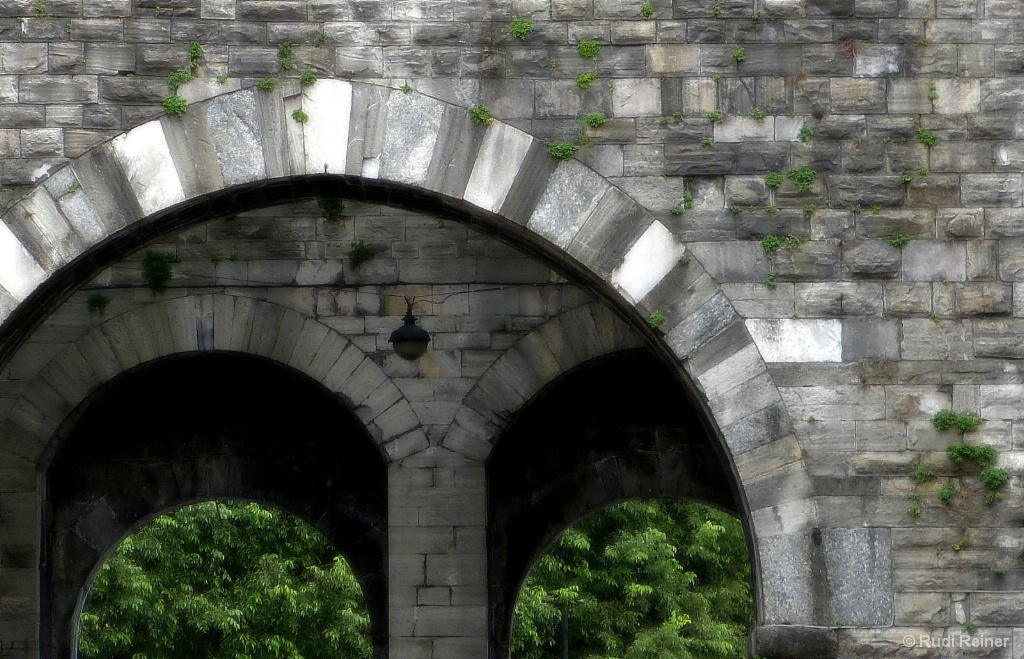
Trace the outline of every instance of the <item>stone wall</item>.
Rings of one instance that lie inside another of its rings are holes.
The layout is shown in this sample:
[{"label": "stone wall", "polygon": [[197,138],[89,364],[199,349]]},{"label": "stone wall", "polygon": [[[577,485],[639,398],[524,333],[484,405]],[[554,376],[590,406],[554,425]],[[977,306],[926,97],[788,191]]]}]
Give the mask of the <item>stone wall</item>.
[{"label": "stone wall", "polygon": [[[1016,647],[961,650],[965,656],[1019,657],[1024,651],[1021,476],[1024,454],[1018,429],[1024,384],[1020,274],[1024,260],[1021,118],[1024,10],[1011,0],[686,0],[642,2],[535,0],[508,3],[444,0],[43,1],[11,0],[0,9],[0,206],[10,206],[69,159],[162,113],[169,72],[190,66],[189,41],[203,45],[194,79],[178,91],[192,103],[273,77],[297,95],[300,75],[366,81],[467,107],[483,102],[497,119],[542,140],[563,139],[586,144],[576,157],[634,200],[684,244],[691,272],[706,272],[742,320],[793,425],[760,420],[743,438],[724,431],[737,468],[744,474],[801,468],[792,479],[772,482],[776,504],[753,515],[760,566],[775,585],[764,623],[839,626],[841,656],[940,656],[934,650],[901,647],[904,636],[935,635],[976,624],[982,639],[1011,638]],[[310,207],[280,223],[272,211],[192,228],[161,247],[179,253],[178,283],[244,290],[321,315],[365,351],[375,350],[402,311],[378,293],[411,281],[436,294],[464,281],[502,283],[509,270],[526,273],[515,293],[488,294],[504,311],[480,325],[430,326],[446,349],[461,350],[460,374],[534,321],[583,303],[576,288],[552,284],[547,270],[457,226],[420,228],[438,220],[402,220],[399,236],[353,205],[351,218],[331,226]],[[933,428],[932,415],[943,408],[979,414],[985,422],[966,439],[995,447],[1011,478],[989,505],[974,468],[956,467],[944,455],[957,434]],[[90,284],[111,288],[111,311],[127,311],[140,297],[137,251]],[[347,283],[374,287],[367,298],[357,289],[334,294],[329,287],[353,240],[380,243],[385,252]],[[671,297],[701,281],[702,273],[646,296],[637,313],[666,312],[666,330],[687,324],[693,309]],[[765,427],[796,440],[750,458]],[[481,248],[486,256],[509,260],[489,274],[467,265]],[[33,361],[53,322],[8,367]],[[509,23],[527,17],[536,29],[523,41],[509,36]],[[817,174],[803,192],[786,174],[803,166]],[[603,45],[594,60],[581,57],[576,45],[593,38]],[[239,239],[241,229],[269,238],[251,253]],[[822,578],[829,592],[811,598],[801,579]],[[726,382],[736,388],[745,367],[728,362]],[[738,419],[710,405],[719,430]],[[936,477],[918,484],[909,475],[919,463]],[[691,374],[716,365],[679,357]],[[84,290],[71,298],[85,325]],[[599,75],[586,90],[575,79],[593,70]],[[585,124],[591,113],[606,115],[599,128]],[[547,303],[546,289],[573,300]],[[782,175],[778,188],[766,184],[770,170]],[[937,498],[947,485],[955,492],[948,504]],[[279,47],[293,43],[285,69]],[[722,394],[698,382],[701,396]],[[20,386],[3,382],[12,401]],[[282,288],[263,292],[267,278]],[[303,286],[323,287],[314,298]]]}]

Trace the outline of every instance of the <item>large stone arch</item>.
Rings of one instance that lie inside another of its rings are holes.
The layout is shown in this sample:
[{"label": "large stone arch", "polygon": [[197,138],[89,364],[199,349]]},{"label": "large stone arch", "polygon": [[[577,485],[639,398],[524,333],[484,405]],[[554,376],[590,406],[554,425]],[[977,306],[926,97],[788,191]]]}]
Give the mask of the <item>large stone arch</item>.
[{"label": "large stone arch", "polygon": [[[463,221],[506,239],[595,292],[656,353],[677,369],[736,474],[745,512],[753,520],[759,556],[799,556],[787,570],[772,570],[774,558],[762,559],[763,623],[820,624],[819,594],[815,537],[816,515],[802,455],[780,395],[752,337],[718,285],[662,222],[608,181],[578,161],[558,161],[547,156],[545,143],[510,125],[473,126],[464,109],[422,95],[366,84],[324,79],[305,91],[288,83],[276,91],[239,90],[193,105],[183,118],[166,117],[146,123],[90,151],[59,170],[3,214],[0,231],[0,364],[7,362],[22,340],[77,286],[122,255],[171,230],[216,217],[288,200],[325,196],[353,198],[403,207]],[[4,448],[24,458],[38,451],[58,421],[41,406],[26,402],[13,409],[3,434]],[[393,458],[423,448],[423,442],[393,441],[409,435],[389,432]],[[409,417],[396,411],[372,417],[402,425]],[[301,107],[311,119],[303,125],[290,120],[291,111]],[[294,326],[305,333],[323,331],[310,320]],[[658,311],[666,320],[655,330],[645,320]],[[153,322],[157,307],[130,322]]]}]

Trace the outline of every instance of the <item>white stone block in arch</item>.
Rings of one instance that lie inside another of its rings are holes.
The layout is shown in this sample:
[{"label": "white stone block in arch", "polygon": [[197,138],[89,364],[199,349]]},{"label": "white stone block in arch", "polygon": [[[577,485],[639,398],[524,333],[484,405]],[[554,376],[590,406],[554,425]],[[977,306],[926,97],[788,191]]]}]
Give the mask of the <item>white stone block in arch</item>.
[{"label": "white stone block in arch", "polygon": [[149,215],[185,200],[185,195],[160,122],[155,119],[113,139],[110,144],[113,153],[138,201],[144,215]]},{"label": "white stone block in arch", "polygon": [[5,224],[0,223],[0,285],[20,302],[33,292],[35,288],[46,280],[47,273]]},{"label": "white stone block in arch", "polygon": [[306,174],[345,174],[346,168],[352,106],[352,84],[344,81],[325,79],[303,89],[302,108],[310,118],[302,127],[302,144],[291,144],[293,150],[304,150]]},{"label": "white stone block in arch", "polygon": [[642,300],[676,265],[686,249],[661,222],[655,221],[641,236],[624,256],[622,265],[612,273],[612,283],[618,286],[634,303]]},{"label": "white stone block in arch", "polygon": [[423,185],[427,178],[444,111],[444,105],[437,101],[417,95],[394,91],[387,101],[387,122],[380,162],[379,178],[414,185]]},{"label": "white stone block in arch", "polygon": [[495,124],[487,129],[464,194],[464,199],[488,211],[497,213],[502,207],[533,141],[531,136],[507,124]]},{"label": "white stone block in arch", "polygon": [[560,163],[548,181],[547,187],[527,224],[529,229],[562,249],[566,248],[598,206],[604,194],[611,186],[598,174],[578,161],[571,160]]}]

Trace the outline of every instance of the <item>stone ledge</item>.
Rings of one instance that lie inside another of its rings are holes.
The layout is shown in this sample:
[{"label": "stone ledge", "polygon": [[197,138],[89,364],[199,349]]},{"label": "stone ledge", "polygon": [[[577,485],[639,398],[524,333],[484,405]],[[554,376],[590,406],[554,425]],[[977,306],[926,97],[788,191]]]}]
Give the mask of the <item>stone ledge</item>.
[{"label": "stone ledge", "polygon": [[832,659],[838,656],[838,641],[834,630],[830,628],[805,626],[775,625],[762,625],[755,628],[750,637],[750,650],[752,655],[768,659]]}]

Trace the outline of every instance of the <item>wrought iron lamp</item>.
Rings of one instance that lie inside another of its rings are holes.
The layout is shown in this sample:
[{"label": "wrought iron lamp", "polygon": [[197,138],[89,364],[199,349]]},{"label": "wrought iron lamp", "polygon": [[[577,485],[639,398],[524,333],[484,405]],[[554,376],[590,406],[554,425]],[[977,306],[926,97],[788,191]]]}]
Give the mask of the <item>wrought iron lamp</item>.
[{"label": "wrought iron lamp", "polygon": [[414,297],[406,297],[407,306],[407,312],[403,319],[405,324],[392,332],[388,342],[393,344],[396,354],[404,360],[413,361],[421,357],[425,354],[430,338],[429,332],[415,324],[417,319],[413,314]]}]

